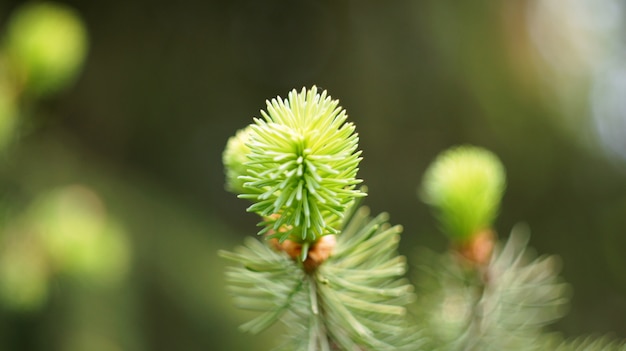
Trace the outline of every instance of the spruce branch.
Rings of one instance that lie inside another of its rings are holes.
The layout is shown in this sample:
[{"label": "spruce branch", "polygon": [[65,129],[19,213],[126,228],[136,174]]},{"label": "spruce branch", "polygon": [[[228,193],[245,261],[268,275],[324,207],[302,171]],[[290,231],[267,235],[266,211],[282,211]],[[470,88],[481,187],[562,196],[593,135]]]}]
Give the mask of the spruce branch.
[{"label": "spruce branch", "polygon": [[418,291],[424,294],[416,310],[432,340],[434,350],[545,350],[543,340],[544,327],[564,315],[570,288],[558,275],[558,260],[553,256],[536,258],[527,248],[529,234],[519,225],[513,231],[504,245],[497,246],[492,259],[482,272],[461,264],[455,254],[446,253],[439,257],[435,254],[424,255],[419,267],[420,271]]},{"label": "spruce branch", "polygon": [[403,229],[399,226],[389,226],[387,214],[382,214],[370,220],[368,208],[360,208],[351,219],[356,225],[346,227],[338,237],[337,248],[335,252],[329,259],[316,273],[317,279],[320,283],[320,296],[329,321],[329,333],[338,343],[341,349],[350,350],[354,349],[369,350],[394,350],[408,342],[405,306],[413,300],[413,287],[403,277],[406,271],[406,259],[396,252],[399,241],[399,235]]},{"label": "spruce branch", "polygon": [[420,256],[418,287],[420,299],[415,309],[423,329],[431,343],[428,348],[434,350],[466,351],[479,350],[590,350],[603,349],[612,350],[623,345],[606,339],[586,339],[567,342],[545,331],[545,326],[564,316],[569,294],[569,287],[558,275],[560,261],[554,256],[536,257],[527,247],[529,239],[527,227],[517,225],[506,242],[499,244],[492,226],[499,209],[501,197],[506,184],[504,168],[496,156],[488,150],[472,146],[459,146],[442,152],[426,171],[420,192],[423,200],[433,207],[443,231],[451,240],[451,250],[441,255],[425,251]]},{"label": "spruce branch", "polygon": [[224,251],[219,252],[220,256],[238,264],[237,266],[230,266],[226,272],[226,279],[229,284],[228,288],[230,293],[234,296],[235,305],[241,308],[261,312],[258,317],[242,325],[241,330],[257,334],[279,320],[288,308],[292,305],[294,300],[301,300],[304,293],[304,273],[286,254],[274,251],[263,243],[253,238],[247,238],[243,246],[239,246],[234,252]]},{"label": "spruce branch", "polygon": [[395,350],[408,349],[419,336],[408,324],[406,307],[414,298],[412,286],[403,277],[406,271],[406,259],[396,253],[401,226],[389,226],[386,213],[370,219],[368,208],[359,208],[340,231],[333,254],[314,271],[307,272],[299,261],[294,260],[283,252],[277,252],[263,242],[249,238],[244,245],[233,252],[222,251],[220,255],[238,264],[227,271],[227,279],[231,293],[240,307],[261,312],[259,316],[243,325],[242,329],[255,333],[265,329],[280,319],[288,326],[289,333],[283,346],[284,350]]},{"label": "spruce branch", "polygon": [[220,255],[234,263],[226,272],[229,289],[238,307],[259,312],[258,316],[240,326],[244,331],[258,333],[280,320],[288,327],[280,338],[282,350],[322,351],[425,350],[445,351],[558,350],[624,350],[625,345],[606,338],[592,338],[567,341],[546,331],[545,327],[564,315],[569,295],[569,286],[558,276],[559,260],[553,256],[537,257],[528,247],[529,235],[525,226],[516,226],[506,241],[500,243],[493,228],[506,182],[504,168],[496,156],[488,150],[471,146],[456,147],[441,154],[427,170],[420,191],[423,200],[433,207],[444,233],[450,238],[451,249],[443,255],[425,251],[419,255],[418,296],[413,311],[417,318],[412,325],[407,316],[407,306],[415,300],[412,285],[405,279],[406,259],[397,252],[402,226],[389,226],[387,213],[371,218],[367,207],[358,207],[358,201],[366,192],[355,187],[361,181],[355,178],[360,157],[354,128],[337,102],[314,87],[310,90],[292,91],[287,100],[279,98],[267,102],[267,112],[228,141],[223,157],[226,168],[227,188],[254,203],[247,210],[261,215],[261,232],[268,240],[248,239],[233,252],[221,251]]}]

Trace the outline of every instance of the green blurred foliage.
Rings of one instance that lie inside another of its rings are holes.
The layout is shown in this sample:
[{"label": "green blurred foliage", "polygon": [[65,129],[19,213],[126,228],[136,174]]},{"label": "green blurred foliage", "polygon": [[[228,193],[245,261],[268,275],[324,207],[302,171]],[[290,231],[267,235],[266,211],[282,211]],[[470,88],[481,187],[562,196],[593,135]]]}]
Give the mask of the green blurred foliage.
[{"label": "green blurred foliage", "polygon": [[[12,138],[16,122],[16,109],[15,102],[3,76],[2,68],[0,68],[0,151],[9,143]],[[3,65],[0,62],[0,67]]]},{"label": "green blurred foliage", "polygon": [[[19,301],[38,301],[38,308],[20,312],[3,305],[0,310],[0,350],[233,350],[266,349],[264,339],[240,334],[235,327],[246,320],[232,305],[224,289],[224,263],[216,257],[217,249],[230,249],[245,235],[255,235],[256,216],[244,212],[248,204],[225,191],[221,155],[228,138],[258,115],[267,98],[286,94],[290,89],[317,84],[339,99],[357,128],[364,159],[358,175],[370,189],[366,203],[375,213],[386,211],[405,228],[401,250],[410,256],[417,244],[441,250],[446,245],[427,209],[414,194],[428,163],[447,146],[467,143],[487,147],[500,157],[507,170],[507,190],[495,228],[506,234],[520,219],[529,223],[533,234],[531,244],[541,252],[561,255],[564,278],[574,286],[571,313],[555,327],[569,335],[611,331],[626,338],[626,257],[621,253],[626,244],[626,163],[603,149],[590,118],[590,72],[569,64],[585,74],[554,73],[554,62],[539,50],[528,26],[554,19],[534,1],[372,1],[288,0],[90,2],[75,0],[66,2],[79,14],[89,34],[89,53],[74,84],[34,102],[12,88],[16,72],[10,71],[6,51],[0,57],[0,142],[6,145],[0,158],[0,221],[3,236],[25,234],[9,242],[15,247],[1,258],[0,276],[21,281],[0,290],[26,288]],[[100,224],[74,223],[94,232],[91,245],[109,249],[89,255],[57,253],[69,268],[83,260],[128,261],[123,275],[111,285],[51,270],[44,246],[34,233],[22,233],[36,213],[58,219],[52,204],[77,185],[100,200],[104,213],[81,204],[78,211]],[[11,14],[24,2],[11,0],[0,3],[0,35],[7,36]],[[118,242],[101,242],[92,226],[126,236]],[[547,26],[556,49],[565,26]],[[576,0],[563,8],[573,13]],[[544,21],[530,17],[539,10]]]},{"label": "green blurred foliage", "polygon": [[85,58],[87,47],[87,36],[85,28],[79,15],[74,10],[59,3],[47,2],[32,2],[19,7],[12,14],[6,26],[6,33],[3,39],[3,46],[7,59],[7,63],[24,90],[37,95],[44,95],[56,92],[71,84],[79,72]]}]

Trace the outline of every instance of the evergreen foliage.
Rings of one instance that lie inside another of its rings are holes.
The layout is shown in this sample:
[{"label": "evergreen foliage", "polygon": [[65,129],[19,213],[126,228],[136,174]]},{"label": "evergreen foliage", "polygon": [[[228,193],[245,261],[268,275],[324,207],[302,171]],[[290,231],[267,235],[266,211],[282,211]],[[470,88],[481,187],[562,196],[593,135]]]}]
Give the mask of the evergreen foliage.
[{"label": "evergreen foliage", "polygon": [[564,315],[569,294],[569,287],[558,275],[558,260],[555,256],[537,257],[527,248],[528,234],[518,225],[502,247],[497,247],[491,260],[486,266],[478,270],[468,266],[464,258],[453,252],[440,254],[424,251],[417,255],[420,259],[416,276],[419,300],[414,307],[418,321],[428,333],[430,342],[428,350],[546,350],[545,345],[544,327]]},{"label": "evergreen foliage", "polygon": [[416,336],[408,322],[406,307],[414,298],[412,286],[403,277],[406,271],[406,259],[396,253],[401,227],[388,225],[386,213],[370,219],[368,209],[362,206],[346,223],[338,237],[334,254],[313,272],[309,273],[302,269],[302,263],[294,260],[284,253],[278,252],[256,239],[248,238],[243,246],[239,247],[233,252],[221,251],[222,256],[239,264],[228,269],[227,276],[230,290],[238,307],[262,312],[258,317],[242,325],[243,330],[255,333],[262,331],[278,320],[282,320],[289,328],[282,348],[286,350],[390,350],[409,349]]},{"label": "evergreen foliage", "polygon": [[249,210],[262,216],[264,240],[249,238],[232,252],[220,251],[221,256],[233,262],[226,274],[230,292],[238,307],[259,312],[258,316],[242,325],[242,330],[258,334],[280,320],[288,327],[280,339],[280,350],[327,351],[421,350],[452,351],[626,350],[626,344],[607,337],[593,337],[567,340],[545,328],[566,313],[570,286],[559,277],[560,261],[554,256],[538,256],[528,247],[529,235],[525,225],[515,226],[507,240],[498,241],[493,225],[506,183],[504,168],[496,156],[488,150],[472,146],[456,147],[442,153],[426,171],[420,194],[434,209],[443,231],[450,239],[450,249],[442,254],[423,249],[417,254],[416,291],[406,278],[407,260],[397,252],[402,226],[389,226],[387,213],[371,218],[367,207],[359,207],[358,200],[366,191],[355,188],[357,166],[360,159],[353,125],[345,122],[345,112],[337,107],[337,102],[313,89],[298,94],[294,89],[286,102],[280,99],[268,103],[268,112],[229,141],[224,156],[227,175],[227,188],[233,191],[243,188],[241,197],[254,201]]}]

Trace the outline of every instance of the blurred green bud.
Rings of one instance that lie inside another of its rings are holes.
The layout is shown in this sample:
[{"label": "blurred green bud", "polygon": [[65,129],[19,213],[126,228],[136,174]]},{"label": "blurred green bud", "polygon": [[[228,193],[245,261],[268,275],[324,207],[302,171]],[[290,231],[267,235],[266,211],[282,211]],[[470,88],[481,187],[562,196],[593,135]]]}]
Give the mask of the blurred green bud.
[{"label": "blurred green bud", "polygon": [[264,228],[259,234],[268,232],[281,241],[288,239],[311,244],[324,235],[339,232],[335,225],[356,197],[366,196],[364,192],[354,187],[362,181],[356,178],[361,152],[357,151],[358,139],[354,125],[347,121],[346,111],[324,91],[319,94],[315,86],[309,90],[303,88],[301,92],[291,91],[285,101],[279,97],[267,102],[267,111],[261,111],[263,118],[255,118],[249,130],[247,145],[250,149],[245,164],[245,176],[239,177],[244,183],[244,191],[239,197],[248,199],[255,203],[247,209],[265,218]]},{"label": "blurred green bud", "polygon": [[48,288],[49,268],[45,259],[45,254],[35,238],[27,232],[11,233],[4,232],[0,257],[0,298],[5,306],[17,310],[34,310],[41,306],[46,300],[48,295]]},{"label": "blurred green bud", "polygon": [[62,90],[72,83],[81,69],[87,52],[87,36],[85,27],[81,19],[74,10],[64,5],[50,2],[32,2],[19,7],[10,18],[4,44],[11,65],[17,70],[26,90],[38,95],[44,95]]},{"label": "blurred green bud", "polygon": [[448,150],[439,155],[426,171],[424,176],[420,194],[423,201],[433,207],[444,232],[456,241],[466,241],[483,230],[490,229],[499,211],[500,203],[506,184],[505,171],[503,166],[495,154],[485,149],[472,146],[460,146]]},{"label": "blurred green bud", "polygon": [[82,279],[107,282],[118,280],[126,272],[129,260],[129,249],[125,234],[119,225],[107,216],[104,205],[98,196],[88,188],[80,185],[73,185],[51,191],[43,195],[31,209],[30,218],[40,236],[54,266],[58,271],[72,275]]},{"label": "blurred green bud", "polygon": [[246,144],[248,141],[250,130],[249,126],[238,131],[235,136],[230,137],[223,153],[223,162],[226,174],[226,189],[231,192],[237,194],[245,193],[244,182],[239,177],[246,174],[246,168],[245,163],[248,161],[247,156],[250,152],[250,148]]}]

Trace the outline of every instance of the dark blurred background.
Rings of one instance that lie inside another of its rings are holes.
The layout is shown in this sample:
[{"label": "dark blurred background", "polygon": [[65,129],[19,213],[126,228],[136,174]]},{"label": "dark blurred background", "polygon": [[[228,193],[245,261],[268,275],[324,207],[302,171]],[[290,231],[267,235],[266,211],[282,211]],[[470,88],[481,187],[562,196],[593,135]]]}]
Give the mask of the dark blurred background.
[{"label": "dark blurred background", "polygon": [[[617,0],[531,1],[421,1],[317,0],[155,1],[67,1],[81,14],[89,32],[89,53],[82,73],[73,88],[40,102],[23,124],[28,126],[19,141],[3,159],[3,189],[16,213],[41,192],[77,183],[94,191],[127,235],[128,266],[124,278],[105,287],[60,275],[50,281],[46,301],[37,310],[23,311],[3,307],[0,322],[0,350],[265,350],[281,334],[245,335],[236,330],[246,316],[232,307],[223,285],[224,262],[216,256],[219,249],[232,249],[244,236],[256,234],[256,217],[245,212],[246,202],[225,191],[221,154],[228,138],[265,108],[265,100],[315,83],[340,101],[357,127],[364,158],[359,175],[370,190],[365,203],[375,212],[388,211],[393,222],[404,225],[402,252],[410,258],[418,245],[444,250],[447,244],[416,192],[423,171],[439,152],[452,145],[468,143],[487,147],[499,156],[507,168],[508,186],[497,228],[503,238],[518,221],[530,224],[531,242],[539,254],[559,254],[563,263],[563,277],[573,285],[571,312],[553,327],[569,336],[599,332],[626,338],[626,93],[625,4]],[[21,1],[6,0],[0,3],[0,29]]]}]

